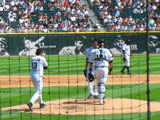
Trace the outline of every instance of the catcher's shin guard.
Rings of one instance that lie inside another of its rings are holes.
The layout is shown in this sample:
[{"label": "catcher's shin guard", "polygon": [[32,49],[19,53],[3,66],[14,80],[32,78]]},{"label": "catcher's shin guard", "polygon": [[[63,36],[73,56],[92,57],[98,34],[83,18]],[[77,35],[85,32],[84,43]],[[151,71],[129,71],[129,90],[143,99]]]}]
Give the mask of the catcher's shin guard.
[{"label": "catcher's shin guard", "polygon": [[105,84],[103,83],[99,83],[99,98],[100,102],[104,101],[105,91]]}]

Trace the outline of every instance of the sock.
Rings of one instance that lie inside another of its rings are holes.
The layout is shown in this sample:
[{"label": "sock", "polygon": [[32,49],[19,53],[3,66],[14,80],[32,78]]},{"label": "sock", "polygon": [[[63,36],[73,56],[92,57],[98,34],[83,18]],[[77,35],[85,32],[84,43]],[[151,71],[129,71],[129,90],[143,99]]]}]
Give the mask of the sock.
[{"label": "sock", "polygon": [[126,67],[125,65],[121,71],[124,72],[124,71]]},{"label": "sock", "polygon": [[129,67],[127,67],[127,72],[130,73]]}]

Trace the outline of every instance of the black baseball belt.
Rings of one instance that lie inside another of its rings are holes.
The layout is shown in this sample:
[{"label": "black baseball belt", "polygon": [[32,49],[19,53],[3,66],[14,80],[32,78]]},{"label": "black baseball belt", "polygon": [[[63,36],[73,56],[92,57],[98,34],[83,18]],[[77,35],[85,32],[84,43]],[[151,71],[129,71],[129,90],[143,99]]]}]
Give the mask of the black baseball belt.
[{"label": "black baseball belt", "polygon": [[94,66],[94,68],[104,68],[109,66]]}]

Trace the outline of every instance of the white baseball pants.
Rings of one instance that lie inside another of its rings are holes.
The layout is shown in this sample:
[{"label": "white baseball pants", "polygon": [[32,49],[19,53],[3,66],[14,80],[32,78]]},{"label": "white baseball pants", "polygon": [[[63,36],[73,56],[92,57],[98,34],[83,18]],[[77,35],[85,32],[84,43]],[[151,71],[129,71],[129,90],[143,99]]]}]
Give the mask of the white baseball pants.
[{"label": "white baseball pants", "polygon": [[43,103],[42,96],[43,80],[43,77],[38,75],[34,75],[36,76],[31,76],[31,79],[35,89],[35,92],[30,100],[30,101],[33,105],[35,103],[38,98],[39,100],[39,104],[42,104]]},{"label": "white baseball pants", "polygon": [[[99,93],[98,93],[98,85],[97,85],[97,81],[95,80],[91,82],[88,81],[88,91],[89,91],[89,94],[92,94],[92,95],[98,95]],[[88,80],[88,73],[89,73],[89,69],[87,69],[87,80]],[[94,69],[93,69],[94,72]],[[95,84],[93,85],[93,84]],[[95,86],[94,85],[95,85]],[[94,86],[94,87],[93,86]]]},{"label": "white baseball pants", "polygon": [[99,98],[100,102],[104,102],[103,101],[105,94],[105,88],[106,82],[108,78],[108,67],[97,67],[95,71],[94,72],[95,79],[97,80],[99,92]]},{"label": "white baseball pants", "polygon": [[130,66],[130,56],[129,55],[125,55],[126,63],[125,61],[125,66],[128,67]]}]

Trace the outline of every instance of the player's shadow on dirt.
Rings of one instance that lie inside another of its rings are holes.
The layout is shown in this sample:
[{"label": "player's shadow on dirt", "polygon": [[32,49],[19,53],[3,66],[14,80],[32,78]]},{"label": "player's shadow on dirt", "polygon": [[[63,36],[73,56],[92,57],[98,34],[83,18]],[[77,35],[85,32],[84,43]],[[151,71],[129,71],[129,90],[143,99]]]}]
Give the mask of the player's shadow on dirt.
[{"label": "player's shadow on dirt", "polygon": [[[7,110],[11,112],[11,111],[18,112],[33,112],[26,108],[23,109],[15,109]],[[41,109],[39,108],[33,108],[34,110],[37,109]]]},{"label": "player's shadow on dirt", "polygon": [[85,104],[88,105],[86,104],[93,105],[98,105],[97,101],[70,101],[68,102],[63,102],[63,104]]}]

